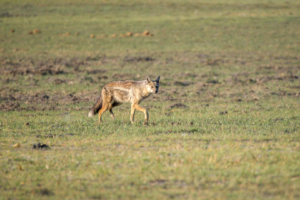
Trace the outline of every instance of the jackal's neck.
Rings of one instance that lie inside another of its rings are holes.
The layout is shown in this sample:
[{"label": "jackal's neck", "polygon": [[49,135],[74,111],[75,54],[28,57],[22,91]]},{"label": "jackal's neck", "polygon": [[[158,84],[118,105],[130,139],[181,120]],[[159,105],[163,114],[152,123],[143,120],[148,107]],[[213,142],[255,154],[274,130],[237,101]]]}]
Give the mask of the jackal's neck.
[{"label": "jackal's neck", "polygon": [[146,92],[142,94],[143,99],[147,98],[147,97],[151,96],[152,93],[150,92]]},{"label": "jackal's neck", "polygon": [[142,89],[143,87],[142,92],[142,98],[144,99],[150,96],[152,93],[148,90],[147,85],[147,81],[145,81],[144,80],[143,85]]}]

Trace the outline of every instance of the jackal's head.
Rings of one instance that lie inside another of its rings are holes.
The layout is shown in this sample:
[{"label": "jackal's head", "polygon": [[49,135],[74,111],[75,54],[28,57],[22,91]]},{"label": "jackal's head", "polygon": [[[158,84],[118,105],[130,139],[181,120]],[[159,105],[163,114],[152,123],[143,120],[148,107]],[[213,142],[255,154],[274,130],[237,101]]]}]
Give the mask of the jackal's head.
[{"label": "jackal's head", "polygon": [[146,86],[147,88],[150,93],[158,93],[159,86],[159,82],[160,76],[157,77],[156,80],[152,81],[148,75],[147,80],[147,86]]}]

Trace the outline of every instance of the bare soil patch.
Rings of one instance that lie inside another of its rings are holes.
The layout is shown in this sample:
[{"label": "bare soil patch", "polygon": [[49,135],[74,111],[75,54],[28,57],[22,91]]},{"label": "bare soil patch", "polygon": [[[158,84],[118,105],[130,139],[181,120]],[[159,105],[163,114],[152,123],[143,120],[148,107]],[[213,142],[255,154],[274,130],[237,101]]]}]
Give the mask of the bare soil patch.
[{"label": "bare soil patch", "polygon": [[126,62],[148,62],[155,61],[155,59],[151,57],[146,56],[144,57],[125,57],[123,60]]},{"label": "bare soil patch", "polygon": [[19,103],[15,103],[7,102],[8,103],[4,103],[0,105],[0,110],[5,111],[6,111],[21,110],[20,105]]},{"label": "bare soil patch", "polygon": [[21,67],[13,69],[7,69],[0,71],[5,75],[24,75],[29,74],[42,75],[46,75],[48,74],[53,75],[62,74],[66,73],[66,72],[58,67],[55,67],[51,65],[47,65],[49,66],[43,66],[39,68],[35,69],[33,69],[29,67]]},{"label": "bare soil patch", "polygon": [[33,144],[33,147],[31,148],[36,149],[38,150],[41,149],[46,150],[51,148],[47,145],[45,144],[41,144],[39,143],[37,144]]},{"label": "bare soil patch", "polygon": [[176,103],[174,104],[169,106],[170,109],[179,108],[188,109],[189,107],[184,104],[180,103]]}]

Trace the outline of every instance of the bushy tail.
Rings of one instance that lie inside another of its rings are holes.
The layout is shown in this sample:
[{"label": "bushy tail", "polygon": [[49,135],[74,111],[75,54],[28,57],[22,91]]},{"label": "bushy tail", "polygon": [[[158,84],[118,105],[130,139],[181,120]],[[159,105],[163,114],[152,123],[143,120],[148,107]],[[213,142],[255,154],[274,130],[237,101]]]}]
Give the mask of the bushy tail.
[{"label": "bushy tail", "polygon": [[91,109],[88,115],[89,117],[93,117],[97,112],[98,114],[98,112],[102,107],[102,98],[100,95],[100,97]]}]

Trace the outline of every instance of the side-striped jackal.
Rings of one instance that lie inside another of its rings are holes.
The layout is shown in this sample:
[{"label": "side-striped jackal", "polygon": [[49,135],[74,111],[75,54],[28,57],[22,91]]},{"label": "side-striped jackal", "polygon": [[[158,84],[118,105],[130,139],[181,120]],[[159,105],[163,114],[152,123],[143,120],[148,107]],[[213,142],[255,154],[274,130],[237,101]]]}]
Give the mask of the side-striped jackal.
[{"label": "side-striped jackal", "polygon": [[143,112],[145,117],[145,122],[143,123],[148,125],[149,115],[146,109],[139,105],[139,103],[148,97],[153,93],[157,93],[159,88],[159,83],[160,75],[153,82],[148,75],[147,80],[137,81],[118,81],[109,83],[104,86],[101,92],[101,95],[98,101],[94,105],[90,111],[88,116],[91,117],[98,113],[99,117],[99,122],[101,125],[101,118],[103,113],[107,110],[109,110],[113,119],[114,119],[114,115],[112,109],[114,107],[126,102],[131,103],[131,114],[130,119],[133,124],[135,110]]}]

